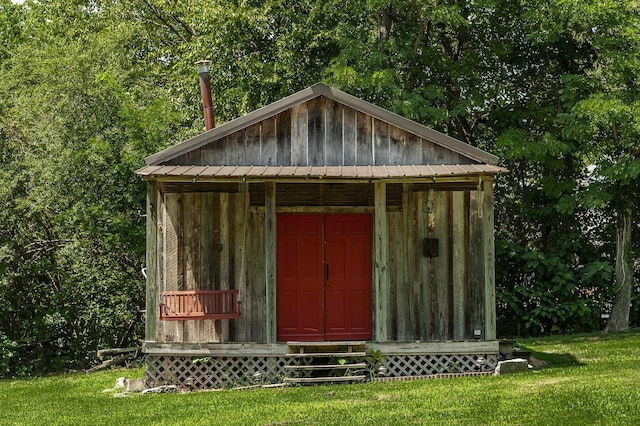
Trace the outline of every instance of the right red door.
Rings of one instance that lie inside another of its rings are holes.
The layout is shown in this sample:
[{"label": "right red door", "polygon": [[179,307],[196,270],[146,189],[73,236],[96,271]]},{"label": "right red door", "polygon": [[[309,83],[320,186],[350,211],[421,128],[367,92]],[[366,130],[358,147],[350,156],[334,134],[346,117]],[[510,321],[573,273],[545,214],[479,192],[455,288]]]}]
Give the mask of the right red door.
[{"label": "right red door", "polygon": [[372,267],[371,234],[371,216],[367,214],[334,214],[325,216],[325,286],[324,290],[325,304],[325,340],[370,340],[372,331],[371,306],[371,271]]}]

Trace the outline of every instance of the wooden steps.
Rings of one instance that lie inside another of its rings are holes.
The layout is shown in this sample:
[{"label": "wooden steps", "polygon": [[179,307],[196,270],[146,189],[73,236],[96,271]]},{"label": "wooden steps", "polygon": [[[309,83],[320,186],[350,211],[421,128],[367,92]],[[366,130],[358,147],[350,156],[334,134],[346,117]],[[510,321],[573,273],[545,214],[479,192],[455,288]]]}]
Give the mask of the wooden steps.
[{"label": "wooden steps", "polygon": [[308,352],[304,353],[292,353],[286,354],[287,357],[298,358],[312,357],[317,358],[333,358],[356,357],[362,357],[366,356],[366,352]]},{"label": "wooden steps", "polygon": [[328,341],[326,342],[286,342],[292,350],[286,356],[291,358],[292,364],[285,366],[285,370],[291,372],[294,376],[285,378],[283,383],[306,384],[350,382],[357,382],[365,380],[368,376],[362,373],[367,370],[367,364],[360,359],[366,357],[364,349],[366,342],[362,341]]},{"label": "wooden steps", "polygon": [[353,376],[344,376],[322,377],[307,377],[285,378],[283,383],[296,383],[300,384],[309,383],[320,383],[343,382],[354,382],[363,381],[366,379],[367,375],[355,375]]},{"label": "wooden steps", "polygon": [[335,370],[344,369],[363,369],[367,367],[367,363],[354,363],[350,364],[336,364],[314,365],[293,365],[285,366],[285,369],[290,370],[326,370],[337,369]]}]

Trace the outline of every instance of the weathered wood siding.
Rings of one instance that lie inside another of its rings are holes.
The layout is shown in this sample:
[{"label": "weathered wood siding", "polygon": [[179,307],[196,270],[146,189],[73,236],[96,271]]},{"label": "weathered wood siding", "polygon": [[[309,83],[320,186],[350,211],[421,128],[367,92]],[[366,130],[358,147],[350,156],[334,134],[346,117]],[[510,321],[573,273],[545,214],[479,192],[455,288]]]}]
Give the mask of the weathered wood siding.
[{"label": "weathered wood siding", "polygon": [[[493,228],[486,228],[493,222],[491,181],[484,184],[484,191],[439,191],[413,192],[411,184],[404,184],[403,211],[391,211],[387,213],[389,244],[389,271],[390,279],[389,302],[387,313],[388,341],[495,339],[495,290],[493,286]],[[439,256],[426,258],[423,253],[423,238],[437,238],[439,242]],[[480,330],[481,336],[474,335],[474,330]]]},{"label": "weathered wood siding", "polygon": [[242,190],[236,193],[200,192],[168,192],[161,194],[162,202],[158,207],[157,268],[155,294],[158,300],[162,291],[187,290],[240,289],[242,316],[236,320],[162,321],[156,319],[155,305],[148,312],[154,312],[154,321],[147,324],[147,339],[159,342],[192,342],[265,341],[265,282],[264,209],[249,208],[249,193]]},{"label": "weathered wood siding", "polygon": [[165,163],[171,165],[281,165],[285,166],[380,165],[441,164],[468,164],[474,162],[468,158],[397,127],[322,96],[296,106],[283,112]]},{"label": "weathered wood siding", "polygon": [[[159,342],[275,342],[276,313],[275,284],[275,231],[278,185],[273,183],[248,185],[242,183],[232,187],[199,185],[200,192],[192,192],[180,185],[150,185],[148,194],[150,219],[148,233],[152,235],[154,226],[158,231],[150,243],[148,266],[158,265],[149,275],[147,285],[156,287],[147,296],[147,340]],[[391,342],[495,339],[495,298],[493,256],[493,207],[492,180],[487,180],[481,184],[482,190],[438,190],[422,184],[406,183],[394,186],[382,183],[370,184],[370,191],[375,193],[375,203],[368,210],[373,216],[373,273],[372,292],[374,299],[373,325],[375,341]],[[163,290],[240,289],[242,316],[234,320],[158,321],[156,306]],[[424,257],[423,241],[426,237],[439,240],[439,256]],[[311,208],[303,204],[303,198],[297,211],[331,212],[336,207]],[[264,200],[263,205],[250,205],[251,192],[259,190]],[[287,187],[292,199],[296,199],[295,190],[306,191],[307,185]],[[340,211],[344,212],[363,208],[344,206]],[[389,206],[388,196],[399,199]]]}]

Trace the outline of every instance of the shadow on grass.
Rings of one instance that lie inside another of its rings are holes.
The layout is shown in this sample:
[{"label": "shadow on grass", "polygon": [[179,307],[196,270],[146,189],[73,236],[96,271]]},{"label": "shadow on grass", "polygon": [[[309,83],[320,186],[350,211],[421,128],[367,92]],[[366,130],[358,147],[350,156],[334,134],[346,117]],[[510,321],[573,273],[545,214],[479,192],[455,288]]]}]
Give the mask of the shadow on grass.
[{"label": "shadow on grass", "polygon": [[585,363],[581,362],[573,355],[569,353],[549,353],[538,351],[530,351],[531,355],[530,362],[534,367],[536,369],[566,368],[569,367],[577,367],[586,365]]}]

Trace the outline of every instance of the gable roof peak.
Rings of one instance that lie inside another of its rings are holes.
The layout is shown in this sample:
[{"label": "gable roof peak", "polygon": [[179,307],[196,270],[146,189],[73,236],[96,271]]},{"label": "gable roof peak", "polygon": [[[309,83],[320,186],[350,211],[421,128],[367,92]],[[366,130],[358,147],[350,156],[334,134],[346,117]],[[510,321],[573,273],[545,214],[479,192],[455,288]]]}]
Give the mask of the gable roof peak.
[{"label": "gable roof peak", "polygon": [[160,165],[175,158],[271,117],[291,108],[320,96],[324,96],[370,116],[400,128],[480,163],[495,165],[499,158],[459,140],[432,129],[323,83],[319,82],[309,87],[219,126],[178,144],[145,158],[146,165]]}]

